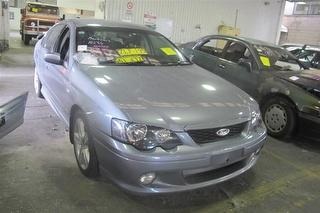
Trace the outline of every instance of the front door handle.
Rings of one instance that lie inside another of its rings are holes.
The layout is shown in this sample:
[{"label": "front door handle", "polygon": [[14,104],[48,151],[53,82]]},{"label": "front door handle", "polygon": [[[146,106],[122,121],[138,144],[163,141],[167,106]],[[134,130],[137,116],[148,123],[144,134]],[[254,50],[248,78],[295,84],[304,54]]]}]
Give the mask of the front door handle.
[{"label": "front door handle", "polygon": [[218,67],[222,69],[225,69],[225,65],[221,64],[219,64]]}]

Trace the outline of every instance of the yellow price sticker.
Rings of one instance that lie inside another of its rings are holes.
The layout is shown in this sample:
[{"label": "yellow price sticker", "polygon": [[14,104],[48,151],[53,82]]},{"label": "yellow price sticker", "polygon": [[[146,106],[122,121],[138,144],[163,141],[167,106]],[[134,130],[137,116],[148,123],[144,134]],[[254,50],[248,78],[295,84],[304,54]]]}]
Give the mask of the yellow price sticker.
[{"label": "yellow price sticker", "polygon": [[170,56],[173,55],[177,55],[176,51],[170,47],[163,47],[165,48],[160,48],[165,54]]},{"label": "yellow price sticker", "polygon": [[31,11],[37,13],[38,12],[38,8],[34,8],[30,9],[33,10]]},{"label": "yellow price sticker", "polygon": [[148,54],[146,50],[143,48],[123,48],[121,49],[117,49],[117,53],[121,56],[136,55],[146,55]]},{"label": "yellow price sticker", "polygon": [[141,56],[122,56],[117,58],[116,57],[115,63],[117,64],[132,63],[143,62],[144,60],[145,59]]},{"label": "yellow price sticker", "polygon": [[263,65],[269,67],[270,67],[270,61],[268,57],[264,56],[260,56],[260,59]]}]

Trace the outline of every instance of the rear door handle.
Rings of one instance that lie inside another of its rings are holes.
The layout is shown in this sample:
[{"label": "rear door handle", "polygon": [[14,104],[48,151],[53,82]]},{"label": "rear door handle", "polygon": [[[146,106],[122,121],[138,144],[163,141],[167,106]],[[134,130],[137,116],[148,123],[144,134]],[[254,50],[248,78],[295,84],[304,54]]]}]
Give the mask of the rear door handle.
[{"label": "rear door handle", "polygon": [[219,64],[218,67],[222,69],[225,69],[225,65],[221,64]]}]

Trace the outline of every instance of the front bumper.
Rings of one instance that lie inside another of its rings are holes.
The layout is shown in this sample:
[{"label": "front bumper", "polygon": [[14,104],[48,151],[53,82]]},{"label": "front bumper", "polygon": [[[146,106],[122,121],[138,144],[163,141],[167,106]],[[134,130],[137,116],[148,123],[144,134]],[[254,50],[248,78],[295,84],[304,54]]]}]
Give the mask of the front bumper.
[{"label": "front bumper", "polygon": [[[95,148],[98,158],[101,174],[108,177],[116,184],[125,190],[135,194],[165,193],[192,190],[209,186],[228,180],[241,174],[248,170],[255,165],[266,138],[265,132],[258,134],[254,137],[247,139],[245,143],[239,143],[239,139],[235,139],[223,141],[202,146],[197,147],[179,146],[175,149],[168,152],[158,148],[152,152],[142,152],[129,145],[121,143],[106,135],[100,132],[96,132],[94,139]],[[156,178],[150,185],[144,185],[139,181],[141,176],[151,172],[156,174]],[[223,149],[223,143],[234,143],[235,145],[227,149]]]}]

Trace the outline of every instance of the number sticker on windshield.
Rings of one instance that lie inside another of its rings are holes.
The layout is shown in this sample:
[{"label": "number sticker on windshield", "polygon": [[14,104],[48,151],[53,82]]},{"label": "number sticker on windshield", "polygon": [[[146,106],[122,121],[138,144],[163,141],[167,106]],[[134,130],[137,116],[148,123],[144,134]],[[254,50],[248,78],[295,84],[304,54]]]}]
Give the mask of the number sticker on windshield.
[{"label": "number sticker on windshield", "polygon": [[79,52],[87,51],[87,45],[78,45],[77,50]]},{"label": "number sticker on windshield", "polygon": [[144,61],[144,58],[141,56],[122,56],[115,59],[115,61],[116,64],[133,63],[142,62]]},{"label": "number sticker on windshield", "polygon": [[260,56],[260,59],[263,65],[269,67],[270,67],[270,61],[268,57],[264,56]]},{"label": "number sticker on windshield", "polygon": [[165,54],[169,56],[173,55],[177,55],[176,51],[170,47],[163,47],[165,48],[160,48]]},{"label": "number sticker on windshield", "polygon": [[146,50],[143,48],[123,48],[121,49],[117,49],[117,53],[121,56],[137,55],[146,55],[148,54]]}]

